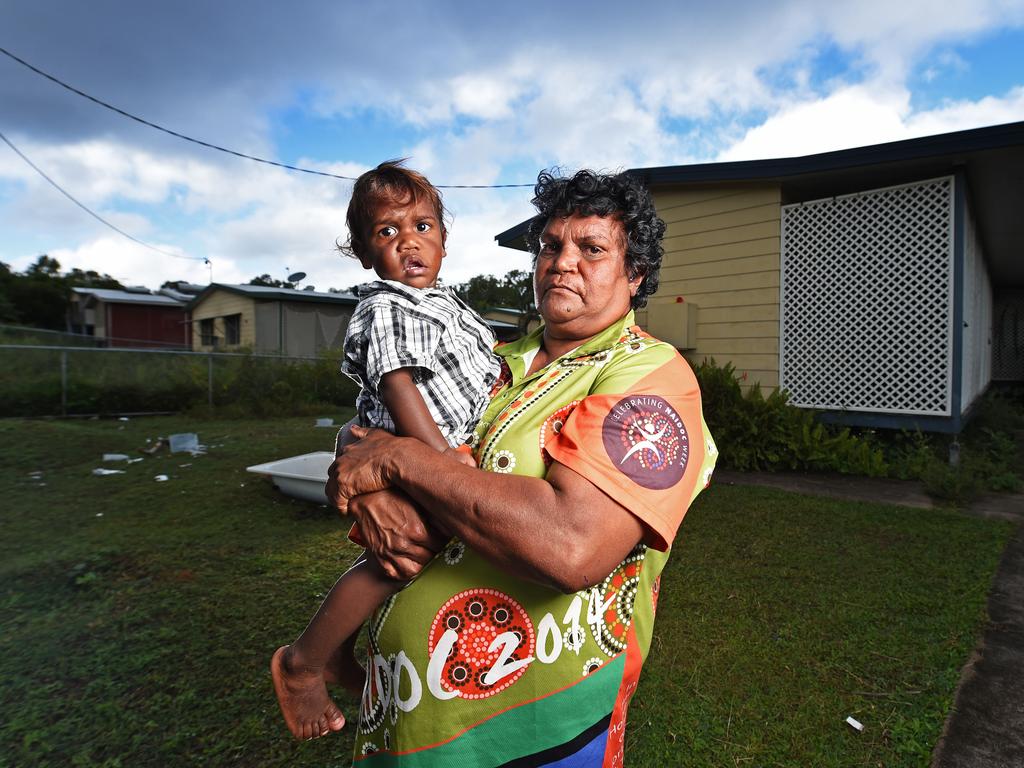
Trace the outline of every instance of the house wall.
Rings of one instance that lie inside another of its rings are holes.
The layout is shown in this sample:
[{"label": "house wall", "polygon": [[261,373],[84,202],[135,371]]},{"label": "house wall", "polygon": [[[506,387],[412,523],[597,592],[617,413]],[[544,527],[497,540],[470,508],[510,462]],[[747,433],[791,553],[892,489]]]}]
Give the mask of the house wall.
[{"label": "house wall", "polygon": [[964,230],[961,234],[964,251],[964,265],[962,349],[963,359],[961,374],[961,414],[965,412],[979,395],[983,393],[992,377],[992,289],[982,247],[970,206],[965,205]]},{"label": "house wall", "polygon": [[195,351],[211,351],[213,347],[201,344],[200,320],[214,318],[214,333],[219,341],[219,348],[223,348],[225,331],[223,318],[228,315],[241,314],[240,336],[240,347],[255,347],[255,316],[254,301],[248,297],[222,290],[214,290],[192,309],[191,318],[192,346]]},{"label": "house wall", "polygon": [[993,378],[1002,381],[1024,381],[1024,291],[999,291],[994,298],[993,327]]},{"label": "house wall", "polygon": [[260,301],[255,303],[255,336],[254,351],[267,354],[277,354],[283,352],[280,337],[280,330],[283,322],[281,302],[277,301]]},{"label": "house wall", "polygon": [[[668,226],[664,242],[665,249],[659,291],[649,299],[649,305],[677,301],[677,296],[698,307],[696,347],[684,353],[691,363],[697,364],[712,357],[717,364],[732,363],[745,388],[757,382],[767,391],[779,385],[780,189],[776,186],[717,186],[701,188],[660,188],[653,191],[657,210]],[[647,310],[638,311],[638,324],[646,326]]]},{"label": "house wall", "polygon": [[106,304],[109,309],[110,327],[106,329],[110,345],[116,347],[166,348],[170,346],[182,347],[187,346],[189,337],[185,311],[179,307],[169,307],[115,303]]},{"label": "house wall", "polygon": [[302,302],[284,303],[284,321],[283,325],[285,354],[297,356],[315,356],[324,349],[342,347],[348,323],[354,307],[340,304],[321,304]]}]

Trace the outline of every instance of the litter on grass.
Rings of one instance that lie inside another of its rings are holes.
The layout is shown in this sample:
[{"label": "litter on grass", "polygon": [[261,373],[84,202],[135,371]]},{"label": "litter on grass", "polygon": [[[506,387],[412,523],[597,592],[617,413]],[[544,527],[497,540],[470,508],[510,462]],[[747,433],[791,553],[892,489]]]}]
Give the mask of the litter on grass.
[{"label": "litter on grass", "polygon": [[153,477],[156,482],[165,482],[169,480],[168,476],[164,474],[160,474]]},{"label": "litter on grass", "polygon": [[102,476],[118,474],[123,474],[126,472],[123,470],[114,470],[103,468],[96,468],[92,470],[92,474],[98,476]]},{"label": "litter on grass", "polygon": [[123,461],[127,461],[130,457],[128,455],[120,453],[103,453],[103,462]]},{"label": "litter on grass", "polygon": [[315,426],[318,427],[333,427],[334,423],[333,418],[317,418]]},{"label": "litter on grass", "polygon": [[186,452],[190,453],[194,456],[204,454],[207,448],[199,443],[197,433],[178,433],[169,436],[169,445],[171,453]]},{"label": "litter on grass", "polygon": [[857,731],[861,733],[864,729],[864,725],[851,716],[848,716],[845,722]]},{"label": "litter on grass", "polygon": [[146,454],[151,455],[155,454],[163,448],[167,443],[166,439],[162,437],[159,437],[154,442],[147,438],[146,442],[148,445],[139,449],[140,452]]}]

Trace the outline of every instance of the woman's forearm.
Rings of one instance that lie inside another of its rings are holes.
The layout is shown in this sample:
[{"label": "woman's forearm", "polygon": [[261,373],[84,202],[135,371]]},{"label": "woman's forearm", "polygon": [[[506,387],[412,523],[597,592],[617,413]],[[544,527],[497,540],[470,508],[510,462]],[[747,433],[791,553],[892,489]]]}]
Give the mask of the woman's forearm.
[{"label": "woman's forearm", "polygon": [[570,593],[595,584],[614,568],[642,538],[643,528],[638,519],[584,478],[565,466],[554,464],[546,479],[483,472],[444,458],[416,441],[402,441],[387,472],[388,479],[421,505],[437,528],[457,537],[501,569]]}]

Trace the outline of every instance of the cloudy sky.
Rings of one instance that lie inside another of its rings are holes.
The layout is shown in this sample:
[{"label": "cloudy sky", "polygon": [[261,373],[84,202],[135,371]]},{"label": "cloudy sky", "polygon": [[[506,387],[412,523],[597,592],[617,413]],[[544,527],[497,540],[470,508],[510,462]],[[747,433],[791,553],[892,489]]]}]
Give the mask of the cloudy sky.
[{"label": "cloudy sky", "polygon": [[[84,92],[180,133],[259,157],[350,177],[393,157],[405,157],[436,184],[530,184],[545,167],[613,169],[798,155],[1024,120],[1024,0],[886,0],[840,3],[800,0],[683,3],[653,2],[561,4],[524,0],[492,8],[471,0],[377,3],[249,0],[146,3],[126,0],[5,0],[0,47]],[[5,144],[0,143],[0,260],[21,271],[44,252],[70,267],[105,271],[127,284],[157,287],[165,280],[210,281],[229,282],[302,270],[319,290],[362,282],[368,273],[336,252],[352,182],[281,170],[204,148],[153,130],[87,101],[0,54],[0,133],[68,193],[115,226],[161,251],[148,250],[107,228],[62,196]],[[445,190],[453,218],[444,275],[450,282],[525,266],[524,256],[495,246],[494,235],[530,215],[530,189]]]}]

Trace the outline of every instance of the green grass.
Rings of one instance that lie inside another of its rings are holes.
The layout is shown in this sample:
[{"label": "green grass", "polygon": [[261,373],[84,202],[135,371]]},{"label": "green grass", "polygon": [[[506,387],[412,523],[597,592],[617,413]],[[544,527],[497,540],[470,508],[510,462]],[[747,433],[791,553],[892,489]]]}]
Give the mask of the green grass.
[{"label": "green grass", "polygon": [[[351,740],[348,730],[333,738],[297,745],[287,736],[272,696],[266,664],[275,646],[294,638],[356,549],[344,539],[345,526],[324,508],[283,498],[266,479],[243,472],[246,465],[329,447],[332,431],[312,428],[312,418],[235,421],[174,419],[0,422],[0,765],[7,766],[306,766],[349,765]],[[663,582],[654,642],[630,716],[626,764],[632,766],[926,766],[964,662],[983,627],[985,596],[1010,526],[947,513],[806,498],[764,489],[721,486],[702,495],[686,519]],[[127,466],[125,475],[92,477],[104,451],[135,454],[146,438],[193,430],[211,447],[207,456],[161,455]],[[849,714],[866,724],[859,735],[842,722]],[[353,714],[355,702],[339,692],[342,709]]]}]

